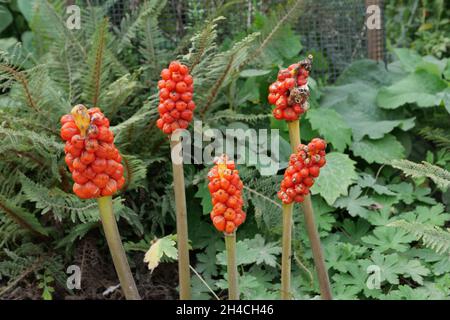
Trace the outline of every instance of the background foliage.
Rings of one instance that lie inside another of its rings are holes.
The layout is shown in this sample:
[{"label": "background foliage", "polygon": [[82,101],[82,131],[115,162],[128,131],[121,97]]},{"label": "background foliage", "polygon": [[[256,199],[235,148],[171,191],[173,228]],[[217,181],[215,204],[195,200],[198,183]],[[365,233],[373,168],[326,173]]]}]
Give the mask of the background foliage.
[{"label": "background foliage", "polygon": [[[244,185],[248,221],[239,229],[237,246],[242,299],[276,299],[279,295],[279,270],[281,223],[280,204],[275,196],[290,151],[286,124],[272,120],[266,98],[268,85],[273,82],[280,67],[288,65],[308,53],[289,24],[298,19],[300,1],[292,1],[288,6],[274,8],[269,15],[257,15],[249,29],[227,37],[218,36],[225,19],[219,12],[197,22],[177,47],[169,49],[160,44],[168,39],[158,25],[158,18],[167,1],[146,0],[117,26],[104,19],[113,0],[101,6],[82,6],[82,29],[69,31],[65,25],[65,1],[35,0],[33,10],[24,9],[19,1],[6,1],[0,5],[2,15],[14,15],[14,20],[0,30],[7,38],[0,39],[0,140],[0,298],[26,297],[37,298],[97,297],[116,298],[121,295],[112,289],[103,295],[98,293],[117,283],[100,230],[95,201],[81,201],[72,194],[70,177],[63,160],[63,145],[59,137],[59,118],[77,103],[98,104],[110,119],[119,150],[123,153],[127,179],[126,188],[115,198],[114,207],[140,290],[145,298],[175,298],[176,294],[173,274],[175,220],[167,138],[155,127],[159,71],[172,59],[179,59],[190,66],[196,82],[197,120],[202,120],[205,128],[279,128],[282,134],[280,154],[282,167],[276,176],[261,176],[258,166],[239,166]],[[321,136],[329,142],[327,164],[312,191],[314,207],[335,297],[341,299],[445,299],[450,296],[449,181],[450,158],[449,97],[450,64],[445,49],[418,47],[425,34],[406,31],[408,45],[419,50],[404,48],[391,50],[394,60],[388,66],[369,60],[355,61],[332,85],[312,83],[311,109],[301,121],[302,139]],[[187,164],[185,168],[195,299],[225,298],[227,285],[223,238],[213,228],[209,220],[211,206],[205,178],[208,167]],[[296,299],[309,299],[318,295],[318,288],[300,207],[295,208],[293,294]],[[66,290],[66,267],[76,263],[83,267],[82,291]],[[144,255],[153,243],[152,257],[166,265],[163,271],[153,264],[154,272],[146,270]],[[373,264],[379,268],[380,287],[367,286]],[[388,25],[395,22],[400,11],[388,6]],[[441,20],[443,11],[431,11]],[[246,145],[246,153],[252,153],[252,146]],[[437,37],[433,28],[426,31]]]}]

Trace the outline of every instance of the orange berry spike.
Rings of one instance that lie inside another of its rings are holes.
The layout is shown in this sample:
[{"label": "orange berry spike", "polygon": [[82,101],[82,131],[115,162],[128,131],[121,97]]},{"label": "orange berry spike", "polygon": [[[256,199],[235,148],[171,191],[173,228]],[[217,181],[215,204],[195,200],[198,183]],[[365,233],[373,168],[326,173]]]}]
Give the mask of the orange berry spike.
[{"label": "orange berry spike", "polygon": [[104,115],[99,108],[94,108],[88,109],[83,105],[76,105],[72,110],[70,114],[64,115],[61,119],[61,137],[66,143],[64,150],[66,155],[65,160],[74,180],[73,191],[79,198],[86,199],[97,198],[112,195],[123,187],[125,180],[123,176],[123,167],[121,163],[122,159],[120,154],[114,144],[114,136],[109,127],[109,121]]},{"label": "orange berry spike", "polygon": [[307,58],[286,68],[279,71],[276,81],[269,86],[268,103],[275,106],[273,113],[274,118],[278,120],[294,121],[299,119],[301,115],[309,109],[308,99],[309,95],[308,83],[309,73],[311,69],[313,56],[309,55]]},{"label": "orange berry spike", "polygon": [[208,188],[212,197],[213,209],[210,215],[213,224],[218,231],[230,234],[234,232],[246,219],[246,213],[242,210],[243,204],[242,194],[243,184],[239,177],[239,174],[235,167],[234,161],[230,160],[226,155],[222,155],[214,160],[215,165],[212,167],[207,176],[209,181]]},{"label": "orange berry spike", "polygon": [[277,194],[279,199],[285,204],[289,204],[293,202],[301,203],[309,192],[320,172],[320,168],[326,164],[325,156],[326,142],[319,138],[315,138],[307,145],[301,144],[297,146],[297,152],[291,155],[288,166],[285,171],[283,179],[281,183],[280,189]]},{"label": "orange berry spike", "polygon": [[186,129],[193,118],[193,113],[196,106],[192,98],[193,98],[194,82],[192,77],[189,73],[188,67],[177,61],[172,61],[169,66],[161,71],[161,79],[158,83],[159,93],[159,100],[158,111],[160,116],[156,123],[157,127],[166,134],[171,134],[178,129]]}]

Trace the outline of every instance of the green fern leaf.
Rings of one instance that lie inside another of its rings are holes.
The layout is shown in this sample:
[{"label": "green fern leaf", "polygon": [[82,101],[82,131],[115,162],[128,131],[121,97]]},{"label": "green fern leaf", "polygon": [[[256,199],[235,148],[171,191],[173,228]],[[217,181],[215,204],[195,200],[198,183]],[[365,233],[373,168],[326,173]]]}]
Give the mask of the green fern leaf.
[{"label": "green fern leaf", "polygon": [[408,176],[415,178],[427,177],[433,180],[440,189],[445,190],[449,187],[450,183],[450,172],[444,169],[424,161],[420,164],[412,162],[408,160],[394,160],[391,164],[393,167],[401,170]]}]

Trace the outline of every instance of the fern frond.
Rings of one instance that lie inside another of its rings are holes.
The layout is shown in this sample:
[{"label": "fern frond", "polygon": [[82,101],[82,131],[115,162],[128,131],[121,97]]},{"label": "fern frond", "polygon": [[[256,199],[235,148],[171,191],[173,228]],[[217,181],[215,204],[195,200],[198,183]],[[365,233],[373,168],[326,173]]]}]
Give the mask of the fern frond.
[{"label": "fern frond", "polygon": [[102,102],[102,110],[107,116],[111,118],[117,114],[120,108],[135,92],[139,84],[135,77],[127,73],[110,84],[105,88],[101,94],[100,99]]},{"label": "fern frond", "polygon": [[450,232],[439,228],[434,226],[430,226],[415,222],[408,222],[403,220],[399,220],[388,224],[388,226],[397,227],[401,228],[415,235],[419,240],[421,239],[424,245],[440,254],[448,254],[450,257]]},{"label": "fern frond", "polygon": [[440,128],[435,128],[425,127],[419,131],[419,134],[425,138],[427,140],[432,142],[437,145],[436,146],[447,149],[450,149],[450,133]]},{"label": "fern frond", "polygon": [[[205,75],[204,81],[208,79],[212,79],[213,81],[212,85],[208,91],[205,100],[200,95],[200,103],[201,105],[200,112],[202,116],[204,115],[216,99],[219,93],[220,89],[231,81],[233,76],[235,76],[238,68],[248,56],[254,41],[259,35],[259,33],[252,33],[237,43],[229,50],[214,56],[210,66],[209,66]],[[205,87],[205,82],[200,85]]]},{"label": "fern frond", "polygon": [[0,195],[0,211],[2,211],[10,217],[14,221],[19,225],[35,234],[35,235],[47,237],[49,232],[42,226],[37,218],[32,214],[28,212],[24,209],[15,205],[13,202],[6,198],[2,195]]},{"label": "fern frond", "polygon": [[144,186],[143,182],[146,178],[147,173],[147,169],[146,165],[144,161],[135,156],[127,155],[122,155],[122,157],[126,174],[126,182],[122,190],[131,190],[140,187]]},{"label": "fern frond", "polygon": [[427,177],[434,181],[440,189],[445,190],[450,186],[450,172],[444,169],[424,161],[420,164],[412,162],[408,160],[395,160],[390,164],[394,167],[403,171],[405,175],[410,176],[416,178]]},{"label": "fern frond", "polygon": [[22,186],[22,191],[26,200],[33,202],[37,208],[41,210],[41,215],[51,212],[54,218],[61,221],[65,218],[70,218],[72,222],[94,222],[99,220],[97,203],[93,200],[87,200],[83,201],[74,195],[66,193],[57,188],[48,189],[48,188],[31,180],[22,174],[20,178]]},{"label": "fern frond", "polygon": [[228,110],[219,111],[214,113],[214,116],[208,118],[208,121],[217,121],[221,120],[234,121],[239,121],[243,122],[254,123],[258,121],[266,119],[270,119],[272,116],[272,114],[245,114],[237,113],[231,110],[227,109]]},{"label": "fern frond", "polygon": [[29,83],[27,77],[24,72],[18,70],[17,67],[9,63],[5,58],[4,53],[0,52],[0,57],[3,58],[0,62],[0,80],[1,84],[0,88],[4,91],[8,88],[11,88],[14,82],[14,81],[21,85],[25,94],[27,104],[33,111],[39,112],[39,109],[32,95],[29,87]]},{"label": "fern frond", "polygon": [[109,75],[105,72],[106,62],[104,59],[104,52],[107,41],[106,37],[107,37],[108,20],[104,19],[97,29],[92,40],[92,46],[89,51],[87,60],[88,68],[87,78],[84,85],[84,99],[91,102],[93,107],[99,106],[100,91],[105,82],[105,78]]},{"label": "fern frond", "polygon": [[197,66],[201,65],[201,62],[207,60],[204,58],[209,56],[217,50],[216,39],[217,41],[217,27],[219,22],[225,19],[222,15],[212,20],[207,21],[205,25],[199,33],[193,36],[190,40],[192,44],[189,50],[188,54],[182,57],[183,62],[185,62],[190,68],[190,72],[195,75]]}]

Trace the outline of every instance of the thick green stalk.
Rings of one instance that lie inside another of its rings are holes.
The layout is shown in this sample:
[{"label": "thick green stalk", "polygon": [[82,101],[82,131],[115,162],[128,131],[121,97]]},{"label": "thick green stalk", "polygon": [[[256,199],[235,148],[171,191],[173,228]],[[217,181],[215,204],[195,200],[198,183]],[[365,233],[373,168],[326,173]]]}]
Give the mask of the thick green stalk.
[{"label": "thick green stalk", "polygon": [[292,217],[293,205],[289,204],[287,205],[283,204],[283,223],[282,246],[282,260],[281,269],[282,267],[281,276],[281,300],[291,300],[291,286],[290,288],[291,280],[291,250],[292,228]]},{"label": "thick green stalk", "polygon": [[178,258],[179,281],[180,300],[187,300],[191,299],[189,259],[188,234],[187,214],[183,165],[181,155],[181,140],[176,138],[175,136],[171,136],[171,153],[173,172],[174,191],[175,195],[176,213],[177,236]]},{"label": "thick green stalk", "polygon": [[141,299],[139,294],[130,269],[122,243],[112,207],[112,196],[97,198],[100,215],[105,235],[116,271],[124,294],[127,300],[139,300]]},{"label": "thick green stalk", "polygon": [[228,296],[229,300],[239,300],[238,276],[236,257],[236,236],[235,232],[231,234],[225,234],[225,239],[227,258],[227,262],[228,284],[229,287],[228,292]]},{"label": "thick green stalk", "polygon": [[[332,297],[330,286],[329,278],[323,255],[321,246],[320,239],[316,225],[310,196],[307,195],[302,205],[305,219],[305,223],[311,246],[313,257],[318,275],[319,285],[322,299],[331,301]],[[288,122],[290,141],[292,152],[295,153],[297,146],[301,143],[300,132],[300,123],[297,119],[297,121]]]}]

